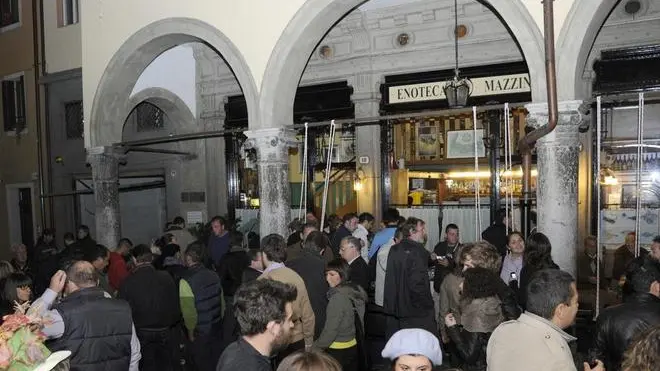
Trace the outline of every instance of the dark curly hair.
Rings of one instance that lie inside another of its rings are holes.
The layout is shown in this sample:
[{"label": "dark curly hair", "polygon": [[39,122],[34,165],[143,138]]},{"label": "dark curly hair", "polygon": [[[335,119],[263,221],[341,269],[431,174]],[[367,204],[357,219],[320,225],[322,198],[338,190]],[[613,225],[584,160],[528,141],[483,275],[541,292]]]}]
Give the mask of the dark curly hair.
[{"label": "dark curly hair", "polygon": [[465,270],[463,274],[464,279],[462,293],[462,300],[469,302],[474,299],[485,298],[498,295],[498,281],[500,278],[491,270],[486,268],[476,267]]}]

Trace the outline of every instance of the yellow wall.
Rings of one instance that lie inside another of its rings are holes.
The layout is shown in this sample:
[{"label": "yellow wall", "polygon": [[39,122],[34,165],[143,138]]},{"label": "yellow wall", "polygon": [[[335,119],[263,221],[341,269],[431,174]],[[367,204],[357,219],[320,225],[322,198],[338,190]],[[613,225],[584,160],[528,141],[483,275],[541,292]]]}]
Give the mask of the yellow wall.
[{"label": "yellow wall", "polygon": [[[302,174],[300,169],[301,161],[300,159],[303,154],[296,151],[292,151],[289,155],[289,182],[294,183],[302,183]],[[323,174],[320,172],[316,172],[314,182],[323,182],[324,180]],[[333,176],[336,171],[332,171],[331,173]]]}]

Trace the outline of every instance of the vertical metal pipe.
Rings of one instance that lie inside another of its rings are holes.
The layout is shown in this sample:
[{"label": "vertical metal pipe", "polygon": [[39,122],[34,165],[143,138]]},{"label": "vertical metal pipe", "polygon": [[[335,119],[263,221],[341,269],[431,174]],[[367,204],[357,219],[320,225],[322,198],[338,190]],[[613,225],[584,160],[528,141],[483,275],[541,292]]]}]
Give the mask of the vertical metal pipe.
[{"label": "vertical metal pipe", "polygon": [[644,93],[639,93],[638,114],[638,127],[637,150],[636,184],[636,201],[635,240],[635,256],[638,257],[640,253],[640,226],[641,212],[642,190],[641,178],[643,163],[642,159],[643,151],[642,145],[643,143],[643,132],[644,110]]},{"label": "vertical metal pipe", "polygon": [[536,141],[554,130],[557,124],[558,116],[557,87],[555,57],[554,22],[554,17],[553,0],[543,0],[544,20],[544,35],[546,76],[548,111],[548,124],[529,133],[519,142],[519,148],[522,154],[523,182],[523,205],[522,210],[523,228],[523,232],[527,237],[529,230],[529,220],[530,208],[529,197],[531,190],[531,152]]},{"label": "vertical metal pipe", "polygon": [[[596,197],[596,201],[598,217],[596,227],[597,264],[596,275],[597,280],[596,287],[597,288],[596,293],[595,318],[598,318],[600,307],[600,267],[602,258],[601,241],[601,227],[600,223],[601,219],[600,214],[601,197],[600,184],[600,177],[598,177]],[[601,164],[600,154],[601,152],[601,133],[602,129],[601,127],[602,123],[601,110],[601,97],[598,96],[596,105],[596,168],[599,175]]]},{"label": "vertical metal pipe", "polygon": [[38,9],[39,0],[32,0],[33,49],[34,80],[36,115],[35,121],[36,125],[37,143],[37,152],[39,187],[39,203],[40,207],[41,229],[46,228],[46,208],[44,195],[45,193],[44,164],[44,158],[42,126],[41,88],[39,81],[41,74],[39,31],[39,21],[40,19]]},{"label": "vertical metal pipe", "polygon": [[473,107],[473,130],[474,152],[474,167],[475,179],[474,183],[475,197],[475,241],[480,241],[481,227],[480,202],[480,191],[479,168],[479,162],[477,139],[477,120],[476,107]]},{"label": "vertical metal pipe", "polygon": [[489,161],[491,177],[490,217],[491,223],[494,221],[497,214],[501,208],[501,199],[500,192],[501,188],[500,175],[500,145],[501,123],[501,111],[488,111],[487,116],[489,123]]},{"label": "vertical metal pipe", "polygon": [[521,209],[521,230],[526,240],[529,235],[531,230],[530,223],[531,201],[530,194],[531,196],[531,167],[532,159],[531,152],[525,153],[522,157],[523,179],[522,178],[523,185]]}]

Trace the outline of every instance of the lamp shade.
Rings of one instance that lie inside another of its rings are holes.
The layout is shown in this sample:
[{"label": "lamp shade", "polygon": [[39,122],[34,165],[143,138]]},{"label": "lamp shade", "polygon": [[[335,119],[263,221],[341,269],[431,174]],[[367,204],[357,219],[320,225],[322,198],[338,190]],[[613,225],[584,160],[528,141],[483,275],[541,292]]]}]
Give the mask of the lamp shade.
[{"label": "lamp shade", "polygon": [[471,93],[471,82],[467,79],[461,79],[455,78],[455,79],[446,84],[443,89],[448,103],[449,107],[465,107],[467,104],[467,100]]}]

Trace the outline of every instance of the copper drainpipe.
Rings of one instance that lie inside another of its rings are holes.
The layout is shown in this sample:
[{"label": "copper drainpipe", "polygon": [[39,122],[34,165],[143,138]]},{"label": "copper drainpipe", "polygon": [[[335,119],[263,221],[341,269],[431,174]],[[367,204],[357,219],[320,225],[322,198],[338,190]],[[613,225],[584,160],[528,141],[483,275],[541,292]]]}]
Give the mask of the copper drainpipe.
[{"label": "copper drainpipe", "polygon": [[518,147],[522,156],[523,184],[523,195],[522,230],[525,236],[529,236],[530,226],[530,219],[531,203],[530,205],[532,152],[536,141],[553,131],[557,125],[558,117],[557,86],[556,76],[555,55],[554,22],[553,0],[543,0],[544,23],[545,59],[547,92],[548,110],[548,124],[529,133],[519,141]]}]

